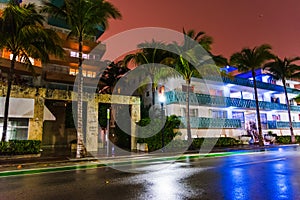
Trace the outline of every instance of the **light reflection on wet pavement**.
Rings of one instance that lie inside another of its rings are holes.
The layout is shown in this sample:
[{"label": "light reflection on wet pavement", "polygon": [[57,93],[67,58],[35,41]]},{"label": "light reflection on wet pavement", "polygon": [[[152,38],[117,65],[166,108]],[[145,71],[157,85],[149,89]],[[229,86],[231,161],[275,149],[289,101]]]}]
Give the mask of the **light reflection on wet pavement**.
[{"label": "light reflection on wet pavement", "polygon": [[141,173],[130,173],[106,167],[76,171],[72,171],[47,174],[39,174],[28,176],[0,178],[0,187],[1,195],[0,199],[120,199],[124,200],[129,199],[168,199],[172,200],[181,199],[210,199],[247,200],[249,199],[262,200],[300,199],[300,168],[300,153],[299,148],[293,148],[289,149],[254,153],[256,154],[238,155],[224,157],[184,160],[173,162],[149,164],[145,163],[132,166],[126,166],[132,168]]}]

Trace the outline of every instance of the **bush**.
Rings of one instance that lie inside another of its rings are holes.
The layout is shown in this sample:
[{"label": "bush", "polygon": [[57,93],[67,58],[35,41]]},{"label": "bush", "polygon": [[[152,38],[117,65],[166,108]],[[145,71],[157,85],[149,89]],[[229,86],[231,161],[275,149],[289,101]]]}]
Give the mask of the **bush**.
[{"label": "bush", "polygon": [[195,138],[191,146],[194,148],[195,148],[199,149],[202,145],[205,139],[205,144],[209,145],[213,145],[217,147],[226,147],[240,145],[240,142],[237,140],[233,138],[227,137],[222,137],[218,138]]},{"label": "bush", "polygon": [[276,138],[276,142],[280,144],[290,144],[291,142],[291,136],[277,136]]},{"label": "bush", "polygon": [[17,155],[32,154],[36,154],[40,152],[41,145],[41,141],[39,140],[11,140],[7,142],[0,142],[0,154],[3,155]]},{"label": "bush", "polygon": [[298,143],[300,143],[300,136],[295,136],[297,144]]},{"label": "bush", "polygon": [[[175,132],[174,134],[174,129],[178,129],[180,125],[181,121],[180,120],[177,116],[173,115],[172,116],[168,116],[164,127],[162,131],[161,129],[158,133],[150,137],[145,137],[148,135],[152,135],[154,131],[160,129],[157,127],[150,127],[142,132],[139,133],[140,138],[136,139],[138,143],[147,143],[149,152],[154,151],[162,148],[162,132],[163,130],[164,137],[164,142],[165,146],[177,135],[182,134],[179,132]],[[148,125],[151,121],[151,119],[147,118],[140,120],[138,123],[139,126],[144,126]],[[158,122],[162,119],[157,118],[156,119],[152,119],[154,120],[154,124],[161,124]],[[179,143],[178,141],[178,145],[184,145]]]},{"label": "bush", "polygon": [[[287,136],[276,136],[276,142],[280,144],[291,144],[291,136],[285,135]],[[300,143],[300,136],[297,135],[296,137],[295,135],[296,143]]]}]

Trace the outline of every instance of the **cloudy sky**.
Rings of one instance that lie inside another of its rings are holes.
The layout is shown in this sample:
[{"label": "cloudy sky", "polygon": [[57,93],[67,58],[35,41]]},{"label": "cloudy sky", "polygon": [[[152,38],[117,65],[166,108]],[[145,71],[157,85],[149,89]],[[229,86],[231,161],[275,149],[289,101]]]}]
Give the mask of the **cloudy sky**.
[{"label": "cloudy sky", "polygon": [[113,35],[129,29],[152,26],[168,28],[173,30],[182,31],[183,27],[187,30],[192,28],[196,31],[204,31],[214,38],[213,52],[216,54],[222,54],[228,58],[232,53],[240,50],[244,47],[253,47],[265,43],[269,44],[274,48],[273,52],[282,57],[300,56],[300,0],[186,0],[182,1],[178,0],[108,0],[112,3],[120,10],[123,16],[123,20],[112,20],[108,29],[101,39],[105,40]]}]

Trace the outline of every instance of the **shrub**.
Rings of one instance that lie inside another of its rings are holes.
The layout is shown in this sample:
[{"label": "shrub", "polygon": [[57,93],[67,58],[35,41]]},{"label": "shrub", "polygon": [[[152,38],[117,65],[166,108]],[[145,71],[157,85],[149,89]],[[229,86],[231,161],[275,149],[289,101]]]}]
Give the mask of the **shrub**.
[{"label": "shrub", "polygon": [[295,136],[297,144],[298,143],[300,143],[300,136]]},{"label": "shrub", "polygon": [[195,138],[193,141],[192,145],[191,145],[194,149],[198,149],[202,146],[204,141],[205,141],[205,145],[210,145],[218,147],[226,147],[240,145],[240,142],[237,140],[233,138],[227,137],[221,137],[219,138]]},{"label": "shrub", "polygon": [[[277,136],[276,138],[276,142],[280,144],[291,144],[291,136],[285,135],[287,136]],[[296,137],[295,135],[296,143],[300,143],[300,136],[297,135]]]},{"label": "shrub", "polygon": [[280,144],[290,144],[291,142],[291,136],[277,136],[276,138],[276,142]]},{"label": "shrub", "polygon": [[[154,151],[162,148],[162,132],[163,130],[164,137],[164,142],[165,146],[177,135],[179,135],[182,133],[178,132],[174,132],[174,129],[178,129],[180,125],[181,122],[177,116],[173,115],[172,116],[168,116],[164,127],[162,131],[161,129],[158,133],[150,137],[145,136],[150,135],[152,135],[154,130],[158,130],[160,128],[156,127],[148,127],[150,128],[146,130],[142,130],[145,131],[140,133],[140,138],[136,139],[138,143],[147,143],[148,145],[148,150],[150,151]],[[138,125],[143,126],[147,126],[150,122],[150,118],[146,118],[139,121]],[[172,146],[180,145],[184,145],[179,142],[178,142],[177,143]],[[152,120],[158,121],[162,119],[157,118],[155,119]],[[153,124],[161,124],[157,122]],[[147,138],[145,138],[141,137],[142,136],[146,137]]]},{"label": "shrub", "polygon": [[36,154],[40,152],[41,142],[40,140],[11,140],[7,142],[0,142],[0,154],[3,155],[17,155],[32,154]]}]

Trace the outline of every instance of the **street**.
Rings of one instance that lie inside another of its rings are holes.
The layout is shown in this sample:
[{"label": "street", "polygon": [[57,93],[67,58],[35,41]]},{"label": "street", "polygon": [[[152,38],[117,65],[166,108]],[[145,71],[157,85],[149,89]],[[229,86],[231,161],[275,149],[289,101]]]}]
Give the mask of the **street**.
[{"label": "street", "polygon": [[279,148],[273,151],[269,151],[255,152],[247,154],[240,154],[222,157],[214,157],[195,159],[189,159],[172,162],[174,161],[144,163],[124,164],[124,169],[129,167],[140,173],[130,173],[108,167],[101,167],[90,169],[85,169],[28,175],[1,177],[0,182],[1,200],[32,199],[55,199],[59,200],[64,199],[120,199],[124,200],[131,199],[168,199],[172,200],[181,199],[211,199],[215,200],[222,199],[234,200],[241,199],[267,200],[292,199],[300,199],[300,168],[300,152],[299,147],[294,147],[290,148]]}]

